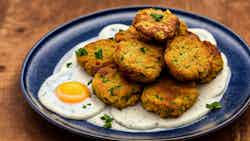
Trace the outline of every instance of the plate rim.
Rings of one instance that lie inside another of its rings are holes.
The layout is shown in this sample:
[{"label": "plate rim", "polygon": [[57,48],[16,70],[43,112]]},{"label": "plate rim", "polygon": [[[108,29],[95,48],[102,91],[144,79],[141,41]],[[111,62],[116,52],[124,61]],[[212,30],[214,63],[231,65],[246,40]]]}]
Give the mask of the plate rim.
[{"label": "plate rim", "polygon": [[[114,140],[122,139],[129,140],[135,140],[131,138],[117,138],[95,134],[95,136],[92,135],[87,133],[88,132],[83,133],[82,130],[78,130],[61,123],[56,120],[51,119],[48,115],[38,109],[37,106],[29,95],[28,93],[31,93],[25,88],[27,88],[25,83],[26,71],[28,64],[28,63],[32,57],[33,53],[38,49],[40,48],[39,46],[44,40],[48,38],[55,33],[72,24],[80,20],[93,16],[107,12],[115,11],[120,10],[124,11],[132,9],[137,9],[148,8],[153,7],[163,9],[169,9],[172,11],[178,12],[182,14],[192,16],[198,18],[200,18],[213,24],[221,28],[231,35],[234,38],[238,41],[247,52],[248,56],[250,56],[250,49],[244,39],[240,37],[240,36],[225,25],[217,21],[205,16],[191,12],[180,9],[167,7],[158,5],[136,5],[132,6],[125,6],[109,8],[104,9],[93,12],[80,16],[77,17],[67,21],[65,23],[58,25],[43,35],[41,39],[38,40],[28,52],[23,62],[21,69],[20,82],[22,93],[26,101],[30,106],[33,110],[45,119],[50,123],[60,128],[79,135],[84,136],[95,138],[109,139]],[[214,132],[222,128],[231,123],[245,112],[250,104],[250,97],[249,95],[246,101],[242,107],[232,116],[223,121],[217,125],[203,131],[188,135],[176,137],[166,138],[162,138],[160,137],[156,139],[160,140],[172,140],[189,139],[209,134],[210,133]],[[153,140],[154,138],[150,137],[152,138],[146,139],[149,140]],[[135,139],[138,140],[146,140],[144,139]]]}]

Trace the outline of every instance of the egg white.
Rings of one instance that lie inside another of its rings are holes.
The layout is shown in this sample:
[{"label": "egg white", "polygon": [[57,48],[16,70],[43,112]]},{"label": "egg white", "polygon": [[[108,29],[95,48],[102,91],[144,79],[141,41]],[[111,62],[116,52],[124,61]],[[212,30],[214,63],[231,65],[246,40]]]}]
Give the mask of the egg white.
[{"label": "egg white", "polygon": [[[105,104],[98,99],[93,93],[90,97],[81,102],[77,103],[66,103],[60,100],[55,94],[55,90],[58,85],[64,82],[73,81],[75,81],[83,83],[87,85],[87,84],[89,80],[89,76],[83,73],[83,71],[80,71],[80,68],[76,67],[73,69],[66,71],[62,71],[58,73],[52,75],[48,78],[45,81],[40,88],[39,92],[38,93],[38,98],[39,100],[42,104],[44,106],[48,109],[54,112],[63,117],[71,119],[78,119],[76,120],[86,119],[95,115],[99,113],[105,108]],[[82,108],[85,104],[86,108]],[[90,103],[92,105],[86,105]],[[90,90],[92,94],[92,90],[90,89]]]}]

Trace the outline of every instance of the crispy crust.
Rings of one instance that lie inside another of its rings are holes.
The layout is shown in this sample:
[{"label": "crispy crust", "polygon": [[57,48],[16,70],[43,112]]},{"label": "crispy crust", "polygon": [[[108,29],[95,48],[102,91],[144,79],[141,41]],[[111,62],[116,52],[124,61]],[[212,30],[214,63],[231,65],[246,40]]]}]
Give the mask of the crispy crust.
[{"label": "crispy crust", "polygon": [[[158,10],[152,8],[148,8],[148,9],[139,10],[136,15],[134,19],[133,24],[137,31],[143,34],[144,36],[149,37],[152,39],[150,40],[155,40],[160,42],[164,42],[173,37],[177,34],[179,26],[179,20],[177,16],[173,14],[168,10],[164,11],[158,9]],[[152,18],[152,14],[157,14],[162,15],[162,17],[158,22],[153,16]]]},{"label": "crispy crust", "polygon": [[167,65],[171,74],[177,79],[181,81],[190,81],[203,79],[207,77],[211,70],[210,58],[211,56],[210,52],[205,45],[201,42],[197,36],[189,32],[188,34],[175,37],[168,46],[165,52],[164,58]]},{"label": "crispy crust", "polygon": [[141,102],[143,107],[147,110],[155,113],[159,115],[163,118],[170,117],[177,117],[181,115],[186,111],[196,102],[198,95],[198,91],[194,82],[183,83],[175,80],[168,76],[163,76],[163,78],[153,84],[148,86],[145,88],[141,97]]},{"label": "crispy crust", "polygon": [[119,33],[116,33],[115,37],[115,41],[116,41],[118,42],[132,39],[144,41],[146,42],[150,40],[149,39],[148,37],[145,37],[138,32],[136,30],[134,26],[130,26],[127,30],[118,32]]},{"label": "crispy crust", "polygon": [[[80,65],[86,70],[86,72],[92,76],[101,68],[105,66],[113,63],[113,58],[112,56],[115,50],[116,46],[116,42],[112,40],[108,39],[104,39],[102,40],[98,40],[98,41],[87,44],[84,48],[88,53],[87,55],[79,56],[77,56],[77,60]],[[95,55],[95,51],[96,53],[100,48],[102,51],[102,59],[97,59]]]},{"label": "crispy crust", "polygon": [[145,43],[137,40],[125,40],[127,41],[122,41],[118,43],[117,48],[115,52],[113,57],[115,62],[119,67],[119,70],[123,72],[124,75],[132,80],[139,82],[151,82],[153,81],[159,76],[164,64],[162,49],[154,45],[148,44]]},{"label": "crispy crust", "polygon": [[141,87],[137,84],[133,82],[130,82],[124,79],[123,77],[118,71],[115,65],[110,65],[99,69],[99,70],[95,75],[93,80],[92,85],[93,90],[97,97],[105,103],[109,105],[111,105],[119,109],[122,109],[126,107],[134,105],[138,102],[141,92]]}]

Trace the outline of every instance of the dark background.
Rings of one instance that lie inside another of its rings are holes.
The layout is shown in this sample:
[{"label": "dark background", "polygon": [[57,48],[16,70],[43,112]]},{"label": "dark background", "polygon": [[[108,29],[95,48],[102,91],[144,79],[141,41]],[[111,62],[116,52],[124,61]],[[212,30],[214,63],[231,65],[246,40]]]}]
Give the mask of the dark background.
[{"label": "dark background", "polygon": [[[237,33],[249,44],[250,40],[249,25],[250,27],[250,0],[161,0],[101,0],[17,0],[0,0],[0,86],[0,141],[34,141],[66,141],[70,140],[74,141],[83,140],[83,138],[69,133],[51,125],[32,110],[25,101],[22,95],[19,84],[20,69],[24,58],[34,43],[42,37],[46,33],[55,27],[78,16],[99,10],[109,8],[123,6],[148,4],[159,5],[167,7],[182,9],[205,16],[209,17],[218,21],[231,28]],[[218,131],[207,136],[196,139],[198,141],[250,141],[250,107],[242,116],[230,125]]]}]

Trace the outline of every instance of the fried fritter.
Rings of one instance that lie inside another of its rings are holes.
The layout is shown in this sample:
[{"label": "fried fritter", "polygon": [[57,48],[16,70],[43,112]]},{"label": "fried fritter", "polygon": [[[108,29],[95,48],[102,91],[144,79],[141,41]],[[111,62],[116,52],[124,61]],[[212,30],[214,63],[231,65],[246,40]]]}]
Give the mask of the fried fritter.
[{"label": "fried fritter", "polygon": [[113,58],[112,56],[115,50],[116,46],[116,42],[110,39],[104,39],[102,40],[98,40],[98,41],[87,44],[86,46],[77,50],[76,53],[78,63],[86,70],[86,72],[92,76],[94,76],[94,75],[100,68],[112,63],[113,63]]},{"label": "fried fritter", "polygon": [[115,40],[118,42],[131,39],[146,41],[150,40],[149,39],[145,37],[138,32],[136,30],[133,26],[130,26],[127,30],[123,31],[119,31],[119,32],[115,34]]},{"label": "fried fritter", "polygon": [[159,9],[147,8],[149,9],[143,9],[138,11],[134,19],[133,24],[137,31],[141,33],[145,36],[151,38],[151,40],[155,40],[159,42],[164,42],[168,39],[172,38],[173,37],[177,34],[180,23],[178,17],[170,12],[169,10],[163,11]]},{"label": "fried fritter", "polygon": [[151,85],[150,85],[145,88],[141,97],[141,102],[143,107],[148,111],[154,112],[155,113],[159,115],[163,118],[170,117],[177,117],[181,115],[186,111],[196,102],[198,95],[198,91],[195,83],[193,82],[186,82],[188,83],[179,82],[170,77],[165,75],[159,80]]},{"label": "fried fritter", "polygon": [[123,78],[123,77],[117,69],[115,65],[110,65],[99,69],[99,70],[95,75],[92,82],[92,86],[93,90],[97,97],[105,103],[113,106],[119,109],[126,108],[124,107],[135,105],[138,101],[142,90],[140,86],[134,82],[130,82]]},{"label": "fried fritter", "polygon": [[125,76],[132,80],[139,82],[151,82],[153,81],[159,76],[164,64],[163,53],[163,49],[155,45],[149,44],[136,40],[125,40],[127,41],[122,41],[118,43],[117,48],[114,54],[114,59],[115,63],[119,66],[119,70],[122,71]]},{"label": "fried fritter", "polygon": [[194,80],[198,80],[203,79],[207,77],[211,70],[210,59],[209,59],[211,56],[210,52],[205,45],[201,42],[197,36],[191,33],[188,33],[188,34],[175,37],[168,45],[166,50],[165,51],[165,61],[170,72],[175,78],[181,81]]},{"label": "fried fritter", "polygon": [[199,82],[203,83],[207,83],[214,79],[223,68],[223,62],[220,51],[213,45],[209,42],[208,41],[204,41],[203,43],[208,49],[211,55],[210,62],[211,66],[211,70],[208,76],[202,79],[201,78]]}]

